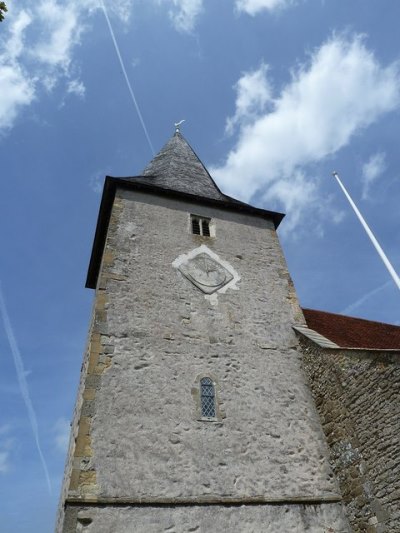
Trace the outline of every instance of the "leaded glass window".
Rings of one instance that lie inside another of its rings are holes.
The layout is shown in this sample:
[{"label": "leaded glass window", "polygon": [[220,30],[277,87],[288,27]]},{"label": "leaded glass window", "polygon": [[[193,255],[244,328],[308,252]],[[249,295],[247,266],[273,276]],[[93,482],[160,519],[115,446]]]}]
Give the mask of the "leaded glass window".
[{"label": "leaded glass window", "polygon": [[215,403],[215,388],[213,382],[209,377],[201,378],[200,384],[201,406],[201,415],[204,417],[215,418],[216,414]]}]

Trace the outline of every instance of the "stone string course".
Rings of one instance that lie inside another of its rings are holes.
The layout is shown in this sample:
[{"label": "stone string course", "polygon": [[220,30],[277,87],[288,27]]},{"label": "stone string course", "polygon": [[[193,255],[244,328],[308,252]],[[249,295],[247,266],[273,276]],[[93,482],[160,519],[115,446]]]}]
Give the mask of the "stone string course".
[{"label": "stone string course", "polygon": [[301,341],[304,354],[304,366],[309,379],[315,401],[330,448],[332,467],[339,481],[347,514],[354,532],[380,533],[384,532],[395,533],[400,532],[400,351],[388,353],[376,351],[348,350],[331,350],[321,348],[302,336]]},{"label": "stone string course", "polygon": [[163,507],[150,507],[130,506],[114,508],[109,506],[72,508],[68,517],[70,531],[77,531],[83,533],[223,533],[348,533],[347,525],[343,518],[341,504],[307,505],[289,505],[237,506],[199,506],[181,507],[177,506]]}]

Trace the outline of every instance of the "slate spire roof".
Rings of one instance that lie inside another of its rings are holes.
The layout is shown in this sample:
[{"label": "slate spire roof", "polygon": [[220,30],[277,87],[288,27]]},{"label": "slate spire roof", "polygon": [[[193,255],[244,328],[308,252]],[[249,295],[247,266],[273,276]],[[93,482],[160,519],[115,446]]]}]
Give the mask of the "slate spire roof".
[{"label": "slate spire roof", "polygon": [[230,198],[221,192],[200,160],[191,147],[178,130],[147,166],[140,177],[135,178],[135,181],[146,183],[167,189],[185,193],[192,194],[205,198],[225,201]]}]

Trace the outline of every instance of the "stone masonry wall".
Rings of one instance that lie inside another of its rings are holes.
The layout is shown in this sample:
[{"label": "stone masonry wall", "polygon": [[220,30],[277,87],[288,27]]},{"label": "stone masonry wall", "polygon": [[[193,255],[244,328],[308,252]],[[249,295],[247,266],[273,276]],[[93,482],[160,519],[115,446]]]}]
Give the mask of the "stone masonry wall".
[{"label": "stone masonry wall", "polygon": [[354,532],[400,532],[400,418],[400,352],[393,353],[373,351],[324,349],[302,337],[305,369],[308,375],[315,400],[330,448],[332,467],[339,481],[347,514]]},{"label": "stone masonry wall", "polygon": [[[76,429],[69,470],[66,474],[66,520],[58,531],[103,531],[98,526],[86,529],[101,516],[119,522],[118,506],[153,505],[225,504],[308,503],[310,511],[298,505],[298,525],[303,514],[312,513],[312,503],[326,502],[327,531],[346,531],[341,517],[337,485],[329,467],[327,450],[319,419],[301,367],[301,354],[292,325],[303,318],[272,222],[265,220],[122,190],[115,198],[96,294],[87,361],[83,368],[83,389],[74,425]],[[204,243],[239,273],[238,290],[228,290],[211,301],[173,266],[175,259]],[[198,421],[198,379],[209,374],[218,384],[218,422]],[[208,239],[191,234],[189,213],[213,218],[216,225],[216,239]],[[87,503],[93,504],[93,517],[79,516]],[[236,513],[237,531],[245,531],[239,524],[244,512]],[[149,531],[122,526],[111,531]],[[109,514],[100,514],[96,509],[109,506]],[[213,530],[224,531],[222,522]]]},{"label": "stone masonry wall", "polygon": [[72,472],[76,470],[80,465],[80,461],[75,459],[76,443],[80,431],[82,435],[82,423],[80,426],[80,420],[83,402],[85,401],[84,394],[86,383],[86,379],[91,352],[91,342],[93,330],[93,320],[89,328],[87,345],[84,353],[84,357],[81,368],[80,379],[77,393],[77,397],[74,409],[71,426],[68,450],[64,473],[64,477],[62,485],[56,520],[55,532],[61,532],[64,520],[64,504],[69,492]]},{"label": "stone masonry wall", "polygon": [[[115,277],[107,272],[107,267],[113,264],[114,257],[113,252],[109,250],[104,254],[102,262],[104,271],[100,276],[93,306],[91,322],[89,329],[87,345],[81,369],[80,382],[73,416],[68,454],[63,481],[55,531],[59,533],[66,531],[79,531],[79,523],[69,527],[70,522],[69,517],[70,513],[66,505],[66,500],[71,497],[77,499],[96,500],[97,486],[96,472],[93,461],[92,438],[92,427],[96,394],[100,387],[101,375],[110,363],[110,354],[114,349],[108,336],[101,333],[107,320],[107,302],[105,288],[110,276]],[[117,199],[114,206],[110,222],[111,227],[116,225],[120,214],[121,206]]]}]

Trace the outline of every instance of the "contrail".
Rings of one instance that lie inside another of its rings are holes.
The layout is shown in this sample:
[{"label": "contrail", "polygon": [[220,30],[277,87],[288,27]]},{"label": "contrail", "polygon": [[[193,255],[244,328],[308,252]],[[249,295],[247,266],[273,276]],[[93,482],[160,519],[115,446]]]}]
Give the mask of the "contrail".
[{"label": "contrail", "polygon": [[366,301],[376,294],[380,292],[388,287],[392,284],[392,280],[388,280],[388,281],[372,290],[351,304],[347,306],[344,310],[340,311],[340,314],[342,314],[346,315],[350,313],[354,310],[356,309]]},{"label": "contrail", "polygon": [[7,310],[1,283],[0,281],[0,310],[7,338],[10,346],[14,361],[21,394],[27,409],[29,419],[35,440],[38,453],[42,464],[50,495],[52,492],[52,488],[47,465],[40,446],[39,433],[37,419],[30,396],[27,382],[25,376],[25,372],[22,359],[13,331]]},{"label": "contrail", "polygon": [[132,100],[137,113],[145,135],[153,155],[154,157],[155,153],[154,148],[151,141],[145,124],[137,101],[133,90],[127,74],[121,54],[115,36],[105,5],[103,0],[99,0],[100,5],[102,9],[107,22],[116,53],[118,57]]},{"label": "contrail", "polygon": [[337,172],[333,172],[333,175],[344,193],[355,213],[370,239],[375,248],[398,288],[400,291],[400,279],[390,262],[377,240],[364,219],[357,207],[342,183]]}]

